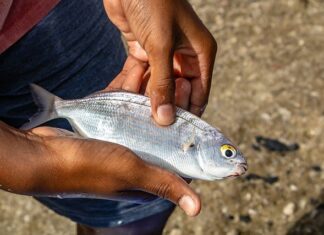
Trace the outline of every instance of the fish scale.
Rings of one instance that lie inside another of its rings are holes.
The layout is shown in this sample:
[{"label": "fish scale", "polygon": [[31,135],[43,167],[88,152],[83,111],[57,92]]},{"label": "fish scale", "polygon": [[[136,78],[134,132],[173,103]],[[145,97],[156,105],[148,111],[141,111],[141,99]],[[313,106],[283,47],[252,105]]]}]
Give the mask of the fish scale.
[{"label": "fish scale", "polygon": [[[130,149],[145,161],[174,172],[184,177],[209,180],[219,179],[245,172],[246,168],[246,162],[243,156],[220,131],[194,115],[180,108],[176,108],[176,119],[173,125],[164,127],[158,126],[151,116],[151,110],[149,98],[141,95],[125,92],[110,92],[93,94],[82,99],[68,100],[62,100],[37,85],[32,85],[33,96],[36,103],[40,108],[40,112],[33,116],[29,122],[22,127],[28,129],[55,118],[66,118],[77,133],[84,137],[106,141],[122,145]],[[231,151],[235,151],[235,156],[230,158],[220,151],[226,145],[231,146]]]},{"label": "fish scale", "polygon": [[[193,161],[193,156],[183,152],[181,148],[183,144],[191,134],[188,132],[196,127],[189,122],[184,122],[184,119],[178,119],[175,125],[167,127],[160,127],[155,124],[150,115],[150,107],[140,102],[129,103],[127,109],[128,113],[123,110],[123,101],[111,99],[108,103],[103,100],[90,99],[86,102],[86,106],[82,101],[79,106],[74,102],[66,102],[61,107],[57,109],[59,116],[68,118],[73,120],[73,125],[76,130],[84,136],[107,141],[123,145],[131,149],[147,161],[156,165],[164,166],[169,165],[179,173],[180,168],[176,159],[182,158],[182,168],[188,161]],[[184,125],[193,127],[189,128],[187,126],[187,133],[178,131],[178,126]],[[183,176],[190,177],[185,172],[181,172]],[[125,96],[123,94],[113,93],[114,96],[119,95]],[[96,126],[89,125],[88,123],[96,123]],[[135,111],[141,109],[141,113]],[[99,131],[103,135],[98,135]],[[159,157],[151,157],[152,155]],[[141,133],[139,136],[137,133]]]}]

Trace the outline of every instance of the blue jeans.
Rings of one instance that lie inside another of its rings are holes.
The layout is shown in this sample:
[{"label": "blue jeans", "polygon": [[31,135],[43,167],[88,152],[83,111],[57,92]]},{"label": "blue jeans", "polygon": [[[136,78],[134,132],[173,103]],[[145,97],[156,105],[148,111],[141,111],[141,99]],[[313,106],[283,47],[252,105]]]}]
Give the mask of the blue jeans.
[{"label": "blue jeans", "polygon": [[[11,126],[18,127],[24,123],[35,113],[37,109],[32,100],[29,88],[29,83],[36,83],[48,90],[65,99],[81,98],[106,87],[119,72],[123,66],[126,56],[119,32],[109,20],[103,9],[102,0],[62,0],[49,14],[21,39],[6,51],[0,55],[0,119]],[[36,199],[54,211],[78,223],[92,227],[112,227],[130,223],[169,209],[174,205],[160,198],[146,204],[137,204],[126,202],[120,202],[108,200],[90,199],[64,199],[41,197]],[[71,130],[66,120],[59,119],[47,123],[47,125],[63,128]]]}]

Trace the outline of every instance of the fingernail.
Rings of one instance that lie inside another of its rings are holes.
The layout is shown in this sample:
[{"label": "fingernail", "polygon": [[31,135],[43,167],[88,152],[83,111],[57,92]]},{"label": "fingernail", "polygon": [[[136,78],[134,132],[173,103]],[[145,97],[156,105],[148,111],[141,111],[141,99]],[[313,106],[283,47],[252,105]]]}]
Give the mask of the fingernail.
[{"label": "fingernail", "polygon": [[196,214],[195,209],[196,211],[196,207],[195,204],[193,200],[190,196],[184,195],[186,196],[181,197],[181,199],[179,201],[179,206],[185,211],[188,216],[194,216]]},{"label": "fingernail", "polygon": [[174,113],[173,108],[171,104],[163,104],[165,105],[160,105],[157,110],[157,114],[159,123],[161,125],[169,125],[173,123],[174,121]]}]

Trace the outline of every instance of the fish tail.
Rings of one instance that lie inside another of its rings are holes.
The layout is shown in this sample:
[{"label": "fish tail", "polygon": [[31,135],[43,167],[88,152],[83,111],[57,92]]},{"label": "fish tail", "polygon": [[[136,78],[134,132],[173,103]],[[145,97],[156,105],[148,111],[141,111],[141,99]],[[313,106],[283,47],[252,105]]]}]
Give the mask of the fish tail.
[{"label": "fish tail", "polygon": [[50,120],[54,119],[58,117],[55,106],[55,102],[59,100],[61,100],[62,99],[58,97],[39,86],[35,84],[31,84],[30,86],[33,99],[35,103],[38,107],[38,112],[33,115],[29,120],[30,121],[26,123],[20,127],[20,129],[25,130],[27,130],[33,128]]}]

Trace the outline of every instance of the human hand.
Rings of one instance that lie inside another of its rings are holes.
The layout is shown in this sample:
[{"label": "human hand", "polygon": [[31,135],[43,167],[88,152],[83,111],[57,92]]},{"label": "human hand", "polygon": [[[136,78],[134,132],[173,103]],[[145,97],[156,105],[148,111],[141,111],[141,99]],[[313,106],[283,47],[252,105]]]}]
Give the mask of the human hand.
[{"label": "human hand", "polygon": [[[128,57],[122,70],[109,85],[104,91],[120,90],[120,89],[148,96],[148,89],[147,84],[150,78],[150,72],[147,64],[137,59],[130,55]],[[189,102],[191,91],[191,85],[190,81],[184,78],[180,77],[175,77],[175,102],[176,106],[180,107],[186,110],[190,109],[189,108]]]},{"label": "human hand", "polygon": [[0,174],[0,182],[6,190],[21,194],[41,196],[79,194],[96,196],[109,199],[124,198],[132,190],[139,190],[165,198],[180,206],[187,214],[193,216],[198,214],[200,210],[200,200],[198,196],[189,186],[186,182],[176,175],[164,170],[146,163],[125,147],[107,142],[76,137],[73,133],[63,130],[47,127],[39,127],[26,132],[21,132],[12,128],[5,127],[5,134],[0,133],[2,144],[9,140],[10,144],[1,146],[0,159],[3,168]]},{"label": "human hand", "polygon": [[[131,1],[123,0],[104,0],[105,9],[110,19],[121,31],[128,44],[129,52],[129,56],[122,72],[122,76],[115,78],[120,81],[111,83],[110,88],[117,88],[134,87],[147,86],[146,93],[151,98],[152,114],[157,123],[161,125],[170,125],[174,120],[174,116],[175,112],[174,103],[182,107],[199,116],[201,115],[207,103],[209,94],[214,61],[217,48],[215,40],[200,20],[186,0],[135,0]],[[141,63],[142,68],[140,69],[130,66],[134,63],[134,59]],[[149,79],[139,79],[145,74]],[[122,78],[128,77],[129,79]]]}]

